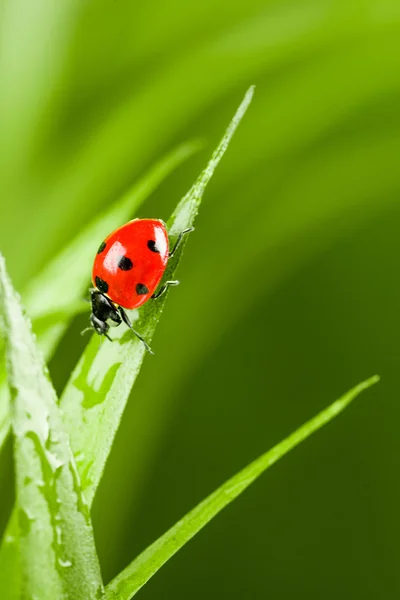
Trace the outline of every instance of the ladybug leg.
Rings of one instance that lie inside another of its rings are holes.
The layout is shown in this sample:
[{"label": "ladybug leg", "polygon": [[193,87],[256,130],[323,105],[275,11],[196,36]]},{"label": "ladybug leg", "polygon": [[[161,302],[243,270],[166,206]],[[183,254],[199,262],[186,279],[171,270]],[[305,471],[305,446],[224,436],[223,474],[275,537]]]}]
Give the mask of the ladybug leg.
[{"label": "ladybug leg", "polygon": [[[81,331],[81,335],[83,336],[84,334],[88,332],[92,332],[94,331],[93,327],[88,327]],[[103,336],[103,334],[108,340],[112,342],[113,341],[106,332],[100,335]]]},{"label": "ladybug leg", "polygon": [[122,307],[118,307],[120,308],[118,309],[123,321],[132,331],[144,345],[146,350],[151,354],[155,354],[154,353],[141,335],[134,329],[130,320],[126,313]]},{"label": "ladybug leg", "polygon": [[177,279],[173,281],[168,281],[163,284],[160,288],[158,292],[154,293],[151,297],[153,299],[157,299],[160,297],[167,291],[168,287],[176,286],[180,283]]},{"label": "ladybug leg", "polygon": [[169,253],[169,258],[171,258],[175,255],[174,254],[180,245],[184,236],[194,230],[194,227],[191,227],[181,231],[173,248]]}]

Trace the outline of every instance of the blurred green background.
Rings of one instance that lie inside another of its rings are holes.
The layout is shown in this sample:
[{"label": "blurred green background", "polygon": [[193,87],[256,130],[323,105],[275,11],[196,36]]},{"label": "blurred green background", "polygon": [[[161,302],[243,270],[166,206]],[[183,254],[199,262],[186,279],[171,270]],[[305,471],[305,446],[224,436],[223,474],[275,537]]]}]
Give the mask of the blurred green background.
[{"label": "blurred green background", "polygon": [[[400,5],[397,0],[219,0],[190,3],[179,0],[141,2],[119,0],[0,0],[0,175],[1,187],[0,244],[15,285],[21,292],[40,269],[102,208],[110,206],[145,170],[177,143],[198,137],[207,141],[204,149],[177,170],[142,207],[139,216],[166,218],[202,169],[250,83],[257,86],[255,98],[208,190],[179,271],[181,286],[172,292],[152,345],[157,356],[147,358],[131,398],[94,505],[94,526],[104,577],[108,581],[138,553],[220,483],[357,382],[378,371],[383,382],[271,470],[170,561],[139,594],[143,600],[223,598],[387,599],[399,596],[400,414],[399,399],[400,211]],[[78,336],[88,316],[82,315],[72,323],[49,367],[60,391],[87,340]],[[1,458],[0,473],[2,525],[10,506],[12,482],[10,444]]]}]

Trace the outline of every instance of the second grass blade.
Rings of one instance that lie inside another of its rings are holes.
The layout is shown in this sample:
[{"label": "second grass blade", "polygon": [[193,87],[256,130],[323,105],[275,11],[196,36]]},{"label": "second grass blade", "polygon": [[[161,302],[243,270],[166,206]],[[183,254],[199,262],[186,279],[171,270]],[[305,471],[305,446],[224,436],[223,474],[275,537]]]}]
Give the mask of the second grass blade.
[{"label": "second grass blade", "polygon": [[80,481],[57,403],[57,399],[33,335],[28,321],[24,318],[20,304],[6,272],[4,259],[0,254],[0,300],[5,323],[9,380],[12,391],[12,423],[14,435],[14,453],[16,469],[16,483],[22,587],[25,597],[47,600],[62,598],[73,600],[97,600],[103,596],[103,587],[93,534],[89,509],[81,492]]},{"label": "second grass blade", "polygon": [[[128,397],[141,366],[145,351],[142,343],[121,327],[111,335],[117,340],[111,345],[107,340],[99,347],[100,341],[97,336],[93,336],[77,366],[61,398],[61,404],[79,470],[82,476],[82,484],[87,500],[91,502],[99,482]],[[252,98],[253,89],[250,88],[206,168],[184,198],[179,203],[168,224],[168,229],[172,246],[181,231],[192,226],[200,204],[205,187],[211,178]],[[160,299],[150,301],[140,310],[140,319],[133,325],[150,344],[168,294],[164,294]],[[176,254],[169,262],[164,280],[174,279],[177,266],[179,262],[186,240],[185,238]]]},{"label": "second grass blade", "polygon": [[161,567],[223,509],[243,492],[248,487],[266,470],[296,446],[340,413],[360,393],[377,382],[379,378],[375,376],[356,386],[341,398],[303,425],[281,442],[246,467],[227,481],[186,515],[175,525],[143,552],[106,587],[106,600],[130,600]]}]

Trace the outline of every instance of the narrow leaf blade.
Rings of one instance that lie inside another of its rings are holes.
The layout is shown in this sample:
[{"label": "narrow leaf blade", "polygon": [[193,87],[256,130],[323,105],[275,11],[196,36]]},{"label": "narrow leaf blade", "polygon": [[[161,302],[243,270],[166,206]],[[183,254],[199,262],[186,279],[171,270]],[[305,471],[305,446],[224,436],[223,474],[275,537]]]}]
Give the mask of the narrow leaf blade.
[{"label": "narrow leaf blade", "polygon": [[79,600],[102,598],[103,588],[88,507],[81,492],[79,478],[57,404],[57,399],[28,321],[23,315],[19,299],[13,289],[6,271],[4,258],[0,255],[0,300],[5,322],[9,381],[12,394],[11,406],[14,437],[14,452],[16,467],[16,484],[21,568],[23,585],[23,594],[28,597],[52,600],[59,598]]},{"label": "narrow leaf blade", "polygon": [[[65,418],[65,422],[71,438],[71,443],[82,479],[82,484],[85,496],[90,504],[98,485],[126,403],[143,361],[145,351],[143,344],[128,331],[121,327],[112,335],[115,339],[114,344],[104,343],[99,349],[99,338],[93,336],[77,366],[61,398],[61,405]],[[225,152],[240,121],[244,115],[252,99],[253,88],[250,88],[206,168],[193,186],[178,205],[168,224],[169,233],[172,246],[181,231],[187,228],[192,227],[206,186]],[[146,303],[140,311],[140,318],[133,324],[150,344],[168,294],[164,294],[160,299]],[[175,255],[169,262],[165,275],[166,280],[173,279],[188,236],[187,235]]]},{"label": "narrow leaf blade", "polygon": [[130,600],[161,567],[224,508],[236,498],[248,487],[266,470],[274,464],[291,450],[331,420],[341,412],[363,391],[379,381],[379,376],[374,376],[356,386],[343,396],[313,418],[305,423],[290,435],[227,481],[192,510],[142,553],[106,587],[106,600]]}]

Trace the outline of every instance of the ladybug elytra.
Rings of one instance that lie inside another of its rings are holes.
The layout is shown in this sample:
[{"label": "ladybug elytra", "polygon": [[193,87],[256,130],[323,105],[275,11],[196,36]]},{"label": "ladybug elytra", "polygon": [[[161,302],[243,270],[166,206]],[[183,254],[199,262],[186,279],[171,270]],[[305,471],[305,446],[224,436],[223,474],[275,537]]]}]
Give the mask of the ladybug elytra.
[{"label": "ladybug elytra", "polygon": [[193,228],[185,229],[180,233],[173,249],[169,252],[169,241],[166,227],[163,221],[155,219],[135,219],[116,229],[101,243],[94,261],[92,276],[93,287],[90,291],[92,310],[90,318],[91,327],[97,334],[105,336],[111,340],[108,334],[110,326],[119,326],[123,321],[143,343],[147,351],[152,352],[148,345],[139,333],[135,331],[124,309],[136,309],[149,300],[158,298],[171,286],[179,285],[179,281],[165,281],[157,291],[168,262],[180,244],[184,235],[191,232]]}]

